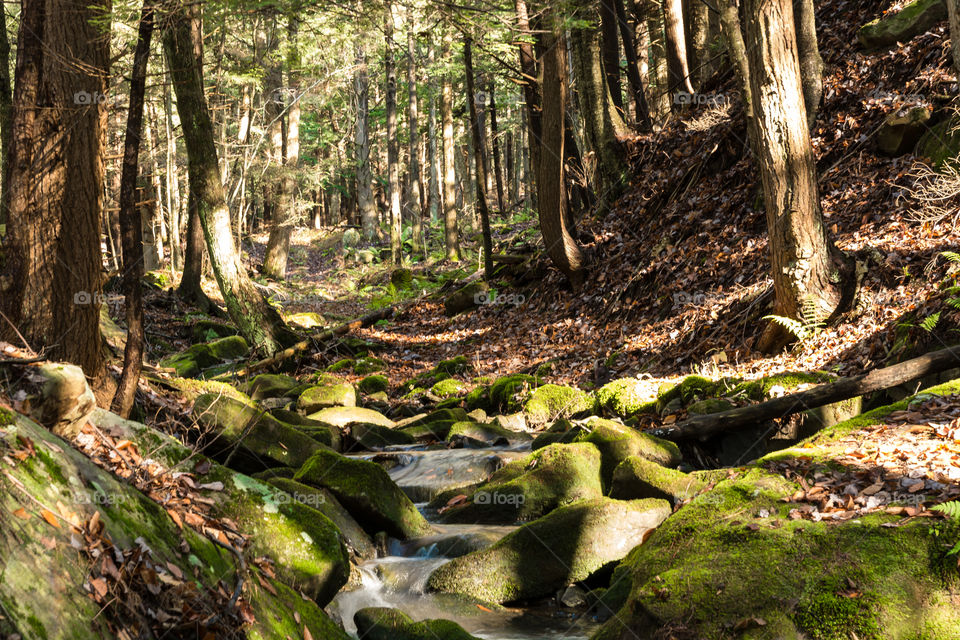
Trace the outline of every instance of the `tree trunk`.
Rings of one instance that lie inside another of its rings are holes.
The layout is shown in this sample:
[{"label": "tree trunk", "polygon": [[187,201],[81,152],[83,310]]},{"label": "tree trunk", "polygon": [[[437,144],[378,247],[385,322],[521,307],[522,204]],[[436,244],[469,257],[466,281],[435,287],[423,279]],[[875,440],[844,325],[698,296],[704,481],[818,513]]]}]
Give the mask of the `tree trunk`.
[{"label": "tree trunk", "polygon": [[[536,181],[539,171],[540,146],[542,125],[542,110],[540,89],[538,79],[538,65],[533,42],[533,33],[531,29],[526,0],[515,0],[518,29],[520,35],[518,49],[521,70],[523,74],[522,85],[527,115],[527,133],[530,170],[529,174]],[[532,183],[530,193],[535,193]]]},{"label": "tree trunk", "polygon": [[492,78],[488,83],[488,97],[490,113],[491,145],[491,149],[493,160],[493,166],[497,197],[498,209],[501,216],[505,215],[506,207],[504,192],[505,192],[499,138],[499,131],[497,107],[495,95],[495,83]]},{"label": "tree trunk", "polygon": [[960,78],[960,0],[947,0],[946,2],[948,11],[951,41],[951,49],[953,60],[953,67],[956,75]]},{"label": "tree trunk", "polygon": [[555,266],[567,277],[574,290],[578,291],[584,283],[585,275],[584,257],[568,226],[568,206],[563,159],[565,155],[567,95],[567,76],[566,49],[562,27],[549,8],[544,20],[545,24],[550,26],[550,31],[543,35],[543,84],[542,143],[537,180],[539,221],[547,252]]},{"label": "tree trunk", "polygon": [[169,85],[164,85],[164,122],[166,139],[165,160],[166,195],[170,229],[171,265],[174,270],[180,269],[183,263],[180,232],[181,228],[181,213],[178,169],[177,160],[176,139],[173,135],[171,90]]},{"label": "tree trunk", "polygon": [[482,241],[485,272],[485,278],[490,279],[493,275],[493,250],[486,191],[487,177],[487,162],[485,156],[485,146],[483,142],[481,124],[477,107],[477,96],[475,92],[474,72],[472,58],[472,40],[467,38],[464,45],[464,59],[467,95],[468,102],[477,178],[476,183],[477,205],[479,209],[482,231]]},{"label": "tree trunk", "polygon": [[[290,336],[282,319],[253,285],[241,261],[233,240],[230,218],[220,177],[213,128],[204,94],[202,68],[197,57],[199,46],[191,32],[191,23],[199,22],[188,14],[188,9],[182,4],[178,11],[169,17],[167,30],[164,36],[164,48],[177,99],[188,156],[191,194],[210,257],[214,273],[231,319],[253,348],[268,354],[275,353]],[[190,5],[189,12],[198,9],[199,5]]]},{"label": "tree trunk", "polygon": [[419,113],[417,74],[418,74],[416,55],[414,15],[413,9],[407,9],[407,46],[408,120],[409,133],[408,156],[408,164],[409,176],[407,206],[413,225],[413,239],[414,247],[423,247],[423,220],[424,214],[421,204],[421,187],[419,155],[420,151]]},{"label": "tree trunk", "polygon": [[[442,159],[442,168],[444,196],[443,201],[446,255],[448,260],[455,262],[460,260],[457,214],[457,201],[454,136],[452,72],[448,71],[443,75],[440,108],[441,113],[443,142]],[[449,69],[452,61],[452,35],[447,29],[442,36],[442,60]]]},{"label": "tree trunk", "polygon": [[686,8],[685,24],[687,28],[687,56],[689,61],[691,84],[695,90],[699,90],[709,76],[710,56],[709,46],[710,14],[710,6],[703,0],[685,0]]},{"label": "tree trunk", "polygon": [[363,238],[368,242],[373,242],[377,235],[378,217],[373,194],[373,179],[370,161],[369,118],[369,80],[367,58],[362,41],[358,39],[356,47],[356,70],[354,74],[354,93],[356,105],[356,119],[355,140],[357,201],[361,222]]},{"label": "tree trunk", "polygon": [[669,77],[669,95],[674,96],[673,101],[674,108],[680,108],[689,101],[682,95],[692,96],[694,89],[690,80],[690,74],[686,50],[686,42],[683,15],[682,0],[665,0],[663,4],[667,66]]},{"label": "tree trunk", "polygon": [[142,367],[144,344],[142,281],[144,270],[141,260],[142,252],[141,216],[137,203],[137,185],[141,136],[143,124],[146,75],[155,17],[153,0],[144,0],[130,82],[130,97],[126,129],[119,203],[124,253],[123,284],[126,310],[127,332],[122,373],[112,404],[113,411],[125,419],[129,417],[132,410]]},{"label": "tree trunk", "polygon": [[615,0],[599,0],[600,5],[599,14],[600,34],[600,46],[602,57],[602,64],[604,78],[613,104],[621,113],[625,113],[623,97],[620,68],[620,41],[617,16],[615,5]]},{"label": "tree trunk", "polygon": [[386,86],[385,103],[387,134],[387,160],[390,195],[390,230],[391,258],[394,265],[400,265],[402,261],[402,217],[397,114],[397,75],[394,51],[394,36],[395,26],[392,3],[388,2],[386,6],[385,29],[385,66]]},{"label": "tree trunk", "polygon": [[12,88],[10,74],[10,46],[6,26],[6,13],[4,12],[0,18],[0,240],[4,234],[3,230],[7,221],[6,208],[9,177],[8,155],[11,146],[13,109],[12,100]]},{"label": "tree trunk", "polygon": [[628,21],[623,0],[612,0],[617,16],[617,20],[627,61],[627,74],[635,106],[636,121],[648,130],[652,128],[649,106],[645,96],[643,81],[640,70],[641,65],[637,55],[637,44],[635,34]]},{"label": "tree trunk", "polygon": [[[439,220],[439,214],[442,204],[442,199],[440,191],[440,172],[438,166],[438,142],[437,111],[438,93],[436,81],[431,75],[430,82],[430,107],[428,119],[428,143],[427,147],[429,170],[429,214],[431,221]],[[428,50],[428,67],[433,69],[435,61],[435,46],[431,43]]]},{"label": "tree trunk", "polygon": [[[573,59],[572,65],[577,84],[577,95],[579,99],[579,109],[584,128],[584,141],[587,148],[583,158],[588,180],[603,203],[613,202],[622,189],[628,168],[625,159],[626,154],[620,139],[629,133],[620,111],[615,106],[604,78],[600,58],[600,35],[596,28],[570,28]],[[597,12],[595,2],[587,1],[581,5],[581,11],[576,15],[580,22],[596,23]]]},{"label": "tree trunk", "polygon": [[797,40],[804,100],[807,113],[808,125],[812,128],[816,118],[823,92],[823,72],[824,64],[819,51],[816,27],[815,9],[813,0],[795,0],[794,6]]},{"label": "tree trunk", "polygon": [[[834,316],[841,304],[840,282],[846,271],[842,255],[828,238],[820,207],[815,163],[803,104],[795,101],[802,94],[801,77],[791,0],[747,0],[747,21],[746,35],[754,116],[753,141],[754,154],[762,179],[767,216],[772,271],[776,296],[774,315],[820,323]],[[782,347],[788,338],[778,324],[770,323],[758,345],[759,350],[769,351]]]},{"label": "tree trunk", "polygon": [[751,128],[753,119],[752,94],[749,62],[738,12],[737,0],[717,0],[718,9],[726,43],[727,50],[739,78],[748,127],[748,132]]},{"label": "tree trunk", "polygon": [[76,363],[98,386],[104,382],[103,342],[100,332],[101,276],[100,215],[103,204],[105,109],[104,99],[109,63],[109,39],[103,36],[103,24],[110,16],[110,0],[34,0],[22,4],[18,39],[7,198],[8,228],[0,270],[0,307],[7,319],[0,322],[0,338],[19,343],[18,331],[34,350],[44,349],[48,358]]},{"label": "tree trunk", "polygon": [[650,93],[651,115],[658,122],[662,121],[669,113],[672,105],[667,56],[664,14],[660,4],[655,0],[648,0],[644,3],[646,8],[646,33],[648,42],[644,43],[641,37],[641,51],[644,44],[648,44],[649,54],[649,81],[648,85]]}]

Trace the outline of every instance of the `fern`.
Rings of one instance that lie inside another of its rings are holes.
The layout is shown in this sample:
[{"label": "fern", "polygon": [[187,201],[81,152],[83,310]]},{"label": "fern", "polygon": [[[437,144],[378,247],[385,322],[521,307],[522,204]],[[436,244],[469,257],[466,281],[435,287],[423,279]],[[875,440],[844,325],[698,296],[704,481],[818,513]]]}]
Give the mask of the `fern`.
[{"label": "fern", "polygon": [[926,317],[920,324],[921,328],[928,333],[932,333],[938,323],[940,319],[941,312],[938,311]]},{"label": "fern", "polygon": [[764,319],[772,321],[779,325],[789,332],[801,342],[806,342],[820,332],[825,325],[819,318],[818,310],[816,301],[812,298],[808,298],[803,301],[800,320],[774,315],[765,316]]},{"label": "fern", "polygon": [[960,501],[953,501],[934,506],[931,510],[946,514],[950,519],[960,520]]},{"label": "fern", "polygon": [[955,252],[951,251],[944,251],[939,254],[952,263],[960,263],[960,253]]},{"label": "fern", "polygon": [[803,323],[795,319],[774,315],[768,315],[762,319],[769,320],[779,325],[795,336],[798,340],[803,341],[809,339],[810,335]]}]

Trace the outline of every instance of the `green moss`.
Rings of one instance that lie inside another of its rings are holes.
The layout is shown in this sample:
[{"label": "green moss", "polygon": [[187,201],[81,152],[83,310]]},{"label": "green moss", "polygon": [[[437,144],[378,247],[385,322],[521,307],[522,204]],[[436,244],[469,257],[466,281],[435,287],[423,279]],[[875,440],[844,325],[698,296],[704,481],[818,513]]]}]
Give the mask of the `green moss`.
[{"label": "green moss", "polygon": [[733,396],[744,396],[755,401],[762,401],[770,398],[771,391],[776,387],[780,387],[785,391],[789,392],[805,384],[820,384],[834,381],[838,377],[827,372],[818,371],[814,372],[787,372],[765,377],[758,380],[742,382],[734,387],[728,395]]},{"label": "green moss", "polygon": [[387,391],[389,387],[389,379],[384,375],[371,375],[364,378],[357,383],[357,387],[362,393],[371,394]]},{"label": "green moss", "polygon": [[605,419],[593,419],[575,431],[574,441],[591,443],[597,447],[602,456],[602,475],[605,487],[609,488],[615,468],[630,456],[639,456],[666,467],[676,467],[681,460],[680,451],[676,444],[636,430],[630,427]]},{"label": "green moss", "polygon": [[609,496],[613,498],[625,500],[647,498],[657,498],[669,500],[674,504],[678,504],[693,497],[706,487],[707,483],[693,476],[665,467],[639,456],[632,456],[627,458],[614,469]]},{"label": "green moss", "polygon": [[448,441],[460,436],[489,443],[495,442],[499,440],[506,440],[511,442],[532,440],[528,434],[514,432],[504,428],[495,423],[480,423],[468,421],[455,422],[450,428],[446,437]]},{"label": "green moss", "polygon": [[718,383],[710,379],[700,376],[692,375],[686,377],[678,384],[674,385],[668,384],[662,385],[658,392],[658,403],[661,408],[679,397],[685,405],[697,400],[714,396],[718,389]]},{"label": "green moss", "polygon": [[386,363],[381,359],[371,356],[366,356],[357,359],[354,364],[353,371],[356,375],[366,375],[386,369]]},{"label": "green moss", "polygon": [[307,389],[300,394],[297,401],[297,409],[304,414],[311,414],[330,407],[356,407],[356,393],[353,385],[346,383],[313,386]]},{"label": "green moss", "polygon": [[467,394],[464,400],[468,410],[484,409],[483,410],[491,409],[490,390],[490,386],[478,386]]},{"label": "green moss", "polygon": [[452,376],[467,373],[471,368],[467,358],[463,355],[439,362],[434,369],[434,373],[445,374]]},{"label": "green moss", "polygon": [[623,378],[606,384],[595,393],[599,407],[608,415],[617,417],[626,418],[642,413],[656,413],[656,393],[651,393],[651,384],[635,378]]},{"label": "green moss", "polygon": [[333,372],[348,371],[354,369],[355,362],[353,359],[345,358],[346,359],[341,359],[327,367],[327,372]]},{"label": "green moss", "polygon": [[857,34],[859,41],[865,48],[870,49],[893,46],[897,43],[906,43],[916,36],[925,32],[947,17],[947,10],[942,0],[915,0],[905,5],[899,12],[892,12],[882,16],[861,27]]},{"label": "green moss", "polygon": [[432,388],[431,386],[431,393],[441,398],[445,398],[456,397],[462,394],[466,389],[465,385],[460,381],[453,378],[449,378],[436,383]]},{"label": "green moss", "polygon": [[524,401],[528,398],[531,391],[538,385],[539,381],[536,377],[524,374],[516,374],[498,378],[488,389],[489,406],[478,408],[492,409],[512,413],[520,410]]},{"label": "green moss", "polygon": [[798,627],[814,640],[847,640],[853,636],[863,640],[871,640],[883,637],[877,619],[870,611],[878,605],[877,598],[867,595],[852,597],[836,594],[849,586],[831,585],[832,588],[821,586],[815,588],[816,594],[799,605],[793,617]]},{"label": "green moss", "polygon": [[253,399],[258,400],[265,398],[271,398],[284,397],[300,384],[297,379],[290,376],[277,374],[263,374],[255,376],[246,386],[245,390]]},{"label": "green moss", "polygon": [[372,640],[479,640],[462,629],[460,625],[448,620],[426,620],[415,623],[409,616],[395,609],[381,608],[365,608],[358,611],[354,617],[359,637]]},{"label": "green moss", "polygon": [[6,426],[14,424],[16,419],[16,415],[13,411],[0,407],[0,427]]},{"label": "green moss", "polygon": [[531,423],[536,424],[544,424],[562,418],[567,418],[587,413],[596,410],[596,400],[592,395],[575,388],[550,384],[546,384],[535,389],[523,406],[524,412]]},{"label": "green moss", "polygon": [[703,415],[723,412],[731,409],[735,406],[731,402],[723,398],[708,398],[691,404],[687,409],[689,413],[695,415]]}]

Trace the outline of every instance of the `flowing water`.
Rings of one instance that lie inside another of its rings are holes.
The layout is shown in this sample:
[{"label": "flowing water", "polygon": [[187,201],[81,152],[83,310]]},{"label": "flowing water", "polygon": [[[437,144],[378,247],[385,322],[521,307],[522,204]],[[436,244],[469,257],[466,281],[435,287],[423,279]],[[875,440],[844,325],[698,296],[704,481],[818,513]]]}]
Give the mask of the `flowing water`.
[{"label": "flowing water", "polygon": [[426,583],[431,573],[452,558],[490,545],[516,528],[511,526],[483,525],[451,525],[435,523],[435,514],[423,508],[426,501],[442,491],[473,484],[486,479],[498,466],[529,453],[529,445],[483,449],[398,450],[357,456],[385,463],[392,478],[418,505],[434,526],[434,535],[405,542],[392,541],[387,556],[361,563],[359,585],[338,595],[329,607],[341,618],[348,633],[356,635],[353,617],[357,610],[367,607],[388,607],[400,609],[416,620],[441,618],[455,621],[475,636],[489,640],[527,640],[553,638],[572,640],[585,640],[598,625],[571,610],[547,605],[535,608],[509,608],[493,611],[466,604],[453,596],[426,592]]}]

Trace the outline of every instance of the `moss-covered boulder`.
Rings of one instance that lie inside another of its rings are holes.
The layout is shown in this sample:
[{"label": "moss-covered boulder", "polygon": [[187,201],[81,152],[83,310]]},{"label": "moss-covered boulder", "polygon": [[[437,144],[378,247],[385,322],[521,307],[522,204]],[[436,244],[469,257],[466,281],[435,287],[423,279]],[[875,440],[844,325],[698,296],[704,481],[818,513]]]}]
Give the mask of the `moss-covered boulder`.
[{"label": "moss-covered boulder", "polygon": [[300,385],[298,380],[290,376],[279,374],[261,374],[254,377],[244,389],[249,396],[254,400],[260,400],[266,398],[274,398],[287,397],[289,393]]},{"label": "moss-covered boulder", "polygon": [[200,376],[204,370],[245,357],[249,352],[249,348],[245,340],[240,336],[230,336],[205,343],[195,344],[183,352],[166,357],[160,361],[160,366],[173,369],[179,377],[187,378]]},{"label": "moss-covered boulder", "polygon": [[764,377],[757,380],[745,381],[733,386],[727,395],[731,397],[743,397],[758,402],[764,401],[777,396],[796,391],[804,387],[813,386],[835,381],[837,376],[831,373],[820,371],[807,372],[797,371],[789,371]]},{"label": "moss-covered boulder", "polygon": [[434,368],[435,374],[445,374],[451,376],[464,374],[471,370],[471,366],[469,360],[464,356],[460,355],[449,359],[440,361]]},{"label": "moss-covered boulder", "polygon": [[445,314],[449,317],[471,310],[478,307],[485,302],[489,293],[489,287],[485,282],[480,281],[471,283],[447,296],[444,302],[444,308]]},{"label": "moss-covered boulder", "polygon": [[342,451],[344,446],[342,432],[340,428],[320,421],[312,420],[298,413],[284,409],[275,409],[270,411],[271,415],[281,422],[291,426],[320,443],[336,451]]},{"label": "moss-covered boulder", "polygon": [[703,415],[723,412],[734,408],[734,404],[724,398],[706,398],[706,399],[695,402],[687,407],[688,413],[694,415]]},{"label": "moss-covered boulder", "polygon": [[419,414],[397,423],[397,427],[419,439],[423,436],[430,436],[440,440],[446,439],[449,429],[454,423],[468,421],[467,412],[460,408],[447,408],[433,411],[427,414]]},{"label": "moss-covered boulder", "polygon": [[677,401],[684,406],[705,398],[720,396],[719,382],[700,376],[693,375],[685,377],[679,384],[664,384],[658,389],[657,404],[658,411],[662,413],[666,407]]},{"label": "moss-covered boulder", "polygon": [[238,335],[238,331],[234,326],[220,322],[211,320],[199,320],[192,325],[191,329],[192,343],[206,343],[221,338]]},{"label": "moss-covered boulder", "polygon": [[470,635],[459,625],[451,621],[436,619],[417,622],[399,610],[387,608],[365,608],[357,611],[354,616],[358,637],[370,640],[479,640],[474,636]]},{"label": "moss-covered boulder", "polygon": [[630,456],[639,456],[666,467],[675,467],[682,461],[678,447],[672,442],[647,434],[613,421],[602,419],[594,419],[578,428],[574,441],[593,444],[600,451],[602,458],[602,476],[605,487],[609,487],[615,468]]},{"label": "moss-covered boulder", "polygon": [[489,387],[487,391],[488,406],[478,408],[490,409],[500,412],[513,413],[521,410],[524,402],[528,399],[530,394],[539,383],[539,379],[534,376],[523,374],[514,374],[496,379]]},{"label": "moss-covered boulder", "polygon": [[650,498],[658,498],[667,500],[676,505],[693,497],[707,486],[707,482],[688,474],[662,466],[639,456],[631,456],[618,465],[614,471],[608,496],[616,499],[627,500]]},{"label": "moss-covered boulder", "polygon": [[480,423],[469,421],[461,421],[453,424],[447,433],[446,440],[453,441],[459,438],[465,438],[488,445],[493,445],[499,443],[506,443],[510,444],[531,441],[532,437],[528,434],[510,431],[494,423]]},{"label": "moss-covered boulder", "polygon": [[264,480],[289,496],[289,501],[304,504],[320,512],[325,516],[337,527],[347,546],[351,550],[361,559],[371,559],[376,557],[376,550],[371,539],[344,507],[338,502],[331,492],[325,489],[313,487],[287,478],[273,476]]},{"label": "moss-covered boulder", "polygon": [[371,356],[365,356],[356,359],[353,366],[353,372],[357,375],[368,375],[386,369],[386,364],[382,359]]},{"label": "moss-covered boulder", "polygon": [[396,268],[391,273],[390,281],[397,291],[402,291],[412,288],[413,278],[412,270],[406,268]]},{"label": "moss-covered boulder", "polygon": [[379,425],[366,423],[354,423],[346,427],[344,434],[345,438],[344,452],[361,451],[379,451],[391,446],[410,445],[416,442],[413,436],[400,430],[393,429]]},{"label": "moss-covered boulder", "polygon": [[599,409],[607,416],[612,417],[629,418],[641,413],[656,413],[657,387],[651,382],[635,378],[623,378],[607,383],[596,392],[596,398]]},{"label": "moss-covered boulder", "polygon": [[442,399],[457,397],[463,395],[467,390],[466,384],[454,378],[448,378],[433,385],[430,390],[432,394]]},{"label": "moss-covered boulder", "polygon": [[212,440],[211,454],[215,457],[231,457],[230,465],[241,471],[253,473],[273,466],[299,467],[317,450],[324,447],[320,443],[289,425],[283,423],[261,409],[234,399],[214,394],[205,394],[197,398],[193,408],[192,415],[206,432],[205,436]]},{"label": "moss-covered boulder", "polygon": [[[557,508],[579,500],[597,498],[603,495],[600,474],[601,457],[599,450],[590,443],[564,445],[552,445],[506,465],[491,476],[489,480],[469,492],[469,500],[445,511],[441,516],[443,522],[508,524],[538,518]],[[446,502],[442,495],[438,502]]]},{"label": "moss-covered boulder", "polygon": [[546,516],[524,526],[490,547],[455,559],[437,569],[429,578],[427,585],[429,590],[459,594],[486,602],[505,603],[551,595],[573,582],[583,580],[602,567],[622,558],[636,546],[671,513],[670,503],[662,500],[619,501],[607,498],[597,498],[590,500],[583,500],[558,509]]},{"label": "moss-covered boulder", "polygon": [[348,458],[330,451],[318,451],[304,464],[293,479],[309,485],[328,489],[369,534],[373,534],[384,531],[400,540],[423,535],[430,530],[430,526],[409,499],[395,484],[384,469],[375,463]]},{"label": "moss-covered boulder", "polygon": [[561,418],[567,418],[590,413],[596,409],[596,399],[590,394],[576,388],[551,384],[545,384],[533,390],[530,396],[523,405],[524,412],[529,422],[534,425],[543,425]]},{"label": "moss-covered boulder", "polygon": [[357,384],[357,389],[363,393],[370,395],[381,392],[387,391],[389,387],[389,379],[383,375],[370,375],[360,380]]},{"label": "moss-covered boulder", "polygon": [[356,393],[352,384],[346,383],[321,385],[311,387],[302,392],[297,400],[297,408],[300,413],[307,415],[315,413],[323,409],[333,407],[356,407]]},{"label": "moss-covered boulder", "polygon": [[939,170],[947,163],[955,164],[960,153],[960,129],[957,118],[953,116],[931,127],[920,139],[915,150],[915,155],[929,159],[935,168]]},{"label": "moss-covered boulder", "polygon": [[667,520],[642,546],[634,549],[615,572],[612,583],[618,585],[621,601],[609,603],[620,610],[594,638],[600,640],[629,637],[653,640],[661,628],[683,629],[690,638],[729,638],[729,630],[739,626],[749,638],[769,640],[812,638],[827,640],[846,638],[955,638],[960,624],[960,611],[950,602],[957,585],[955,559],[946,559],[931,532],[931,522],[895,523],[890,516],[873,515],[841,523],[788,518],[791,506],[784,502],[801,487],[777,475],[753,468],[738,477],[720,482],[713,490],[699,496]]},{"label": "moss-covered boulder", "polygon": [[941,22],[947,20],[948,15],[945,0],[915,0],[905,5],[899,12],[891,12],[861,27],[857,33],[858,40],[865,49],[875,49],[891,47],[899,43],[907,43],[915,37],[929,30]]},{"label": "moss-covered boulder", "polygon": [[343,427],[355,423],[375,424],[391,428],[395,426],[394,422],[377,411],[368,408],[354,407],[330,407],[307,415],[309,419],[339,427]]},{"label": "moss-covered boulder", "polygon": [[912,153],[922,135],[929,129],[928,124],[931,118],[932,113],[931,109],[925,106],[917,106],[902,109],[888,115],[876,135],[877,147],[883,154],[893,157],[897,157],[908,153]]}]

